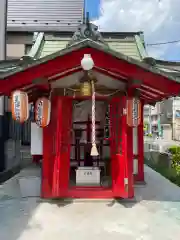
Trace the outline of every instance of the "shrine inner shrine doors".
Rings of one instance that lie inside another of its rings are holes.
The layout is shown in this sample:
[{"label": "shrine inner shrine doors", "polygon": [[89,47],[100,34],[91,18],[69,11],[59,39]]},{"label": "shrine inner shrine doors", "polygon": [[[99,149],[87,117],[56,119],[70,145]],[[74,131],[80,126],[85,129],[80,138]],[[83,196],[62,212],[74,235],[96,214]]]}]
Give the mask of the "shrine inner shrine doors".
[{"label": "shrine inner shrine doors", "polygon": [[[72,103],[73,99],[67,97],[53,96],[52,101],[51,122],[43,131],[43,146],[42,181],[42,189],[41,196],[44,198],[71,197],[70,194],[71,190],[69,184],[70,155],[72,122]],[[127,98],[124,96],[120,97],[112,98],[110,102],[110,136],[111,168],[112,182],[111,197],[119,197],[126,198],[133,197],[134,194],[133,189],[133,164],[132,128],[127,127],[126,120],[126,115],[127,111],[126,106],[126,102]],[[98,191],[108,191],[102,188],[94,189],[95,193],[92,195],[96,198],[96,192],[98,197],[102,195]],[[83,197],[87,197],[85,192],[91,191],[93,189],[83,188]]]}]

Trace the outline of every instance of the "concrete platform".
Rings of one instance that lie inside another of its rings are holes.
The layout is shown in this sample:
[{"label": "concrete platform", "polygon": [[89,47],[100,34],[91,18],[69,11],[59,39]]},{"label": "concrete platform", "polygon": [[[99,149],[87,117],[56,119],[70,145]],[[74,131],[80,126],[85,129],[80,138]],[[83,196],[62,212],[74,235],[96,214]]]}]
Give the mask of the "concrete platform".
[{"label": "concrete platform", "polygon": [[[38,166],[34,165],[30,165],[29,167],[25,168],[18,174],[13,177],[4,183],[0,185],[0,200],[2,196],[3,198],[6,196],[9,198],[18,198],[31,196],[35,197],[39,197],[40,195],[40,193],[35,195],[33,194],[34,192],[32,188],[32,192],[30,191],[29,191],[30,194],[26,194],[28,193],[28,191],[25,192],[27,193],[22,193],[20,183],[21,179],[27,178],[25,179],[30,179],[35,177],[40,179],[41,174],[41,170]],[[27,190],[29,189],[25,189]],[[39,182],[38,183],[39,185]]]},{"label": "concrete platform", "polygon": [[[180,188],[176,186],[160,175],[149,168],[145,166],[146,186],[136,188],[136,197],[135,201],[127,202],[123,202],[115,200],[101,201],[87,201],[83,200],[79,201],[75,200],[65,201],[53,201],[43,202],[38,198],[18,198],[18,189],[15,188],[15,179],[0,188],[1,195],[0,206],[0,235],[1,239],[14,240],[29,240],[34,239],[34,235],[38,240],[57,240],[61,239],[96,240],[102,239],[107,240],[141,240],[172,240],[180,240]],[[11,185],[11,192],[6,192],[7,185]],[[14,197],[8,198],[9,194]],[[4,192],[4,198],[2,195]]]}]

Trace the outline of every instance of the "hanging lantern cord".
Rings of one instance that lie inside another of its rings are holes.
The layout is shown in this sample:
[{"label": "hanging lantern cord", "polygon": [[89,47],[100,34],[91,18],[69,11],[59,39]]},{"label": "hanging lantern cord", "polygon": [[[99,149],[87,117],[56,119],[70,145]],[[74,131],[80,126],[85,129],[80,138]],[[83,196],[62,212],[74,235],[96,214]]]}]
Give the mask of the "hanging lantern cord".
[{"label": "hanging lantern cord", "polygon": [[91,152],[91,156],[97,156],[99,155],[96,144],[96,132],[95,117],[95,91],[94,82],[92,79],[91,83],[92,87],[92,145]]}]

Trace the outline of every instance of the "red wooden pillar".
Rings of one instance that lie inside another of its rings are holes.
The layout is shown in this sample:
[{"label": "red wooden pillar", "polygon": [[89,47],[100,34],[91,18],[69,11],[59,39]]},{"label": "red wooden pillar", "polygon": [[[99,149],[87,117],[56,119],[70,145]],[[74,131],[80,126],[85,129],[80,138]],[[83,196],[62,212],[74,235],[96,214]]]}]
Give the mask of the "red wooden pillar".
[{"label": "red wooden pillar", "polygon": [[49,125],[43,129],[43,151],[42,170],[42,176],[41,193],[41,197],[44,198],[52,198],[53,196],[52,192],[53,180],[53,170],[55,159],[56,154],[55,150],[55,146],[57,129],[57,124],[58,120],[57,115],[57,111],[56,111],[58,103],[58,97],[56,96],[52,96],[51,103],[52,103],[51,112],[51,117]]},{"label": "red wooden pillar", "polygon": [[60,97],[59,95],[58,99],[58,103],[56,111],[58,111],[57,118],[58,118],[57,123],[57,130],[56,137],[55,152],[56,152],[54,168],[53,173],[53,181],[52,192],[54,197],[66,197],[68,189],[69,183],[70,160],[71,135],[72,125],[72,99],[71,99],[67,97]]},{"label": "red wooden pillar", "polygon": [[52,96],[52,103],[51,120],[49,125],[44,129],[43,136],[43,151],[42,174],[42,194],[41,194],[43,198],[48,198],[65,197],[68,191],[69,179],[70,157],[71,135],[72,107],[72,101],[70,98],[58,96]]},{"label": "red wooden pillar", "polygon": [[[130,198],[134,197],[133,180],[133,164],[132,160],[133,158],[133,154],[132,143],[128,141],[131,140],[132,136],[131,129],[127,127],[127,109],[126,107],[127,97],[123,96],[121,97],[116,97],[111,100],[110,109],[111,134],[111,153],[112,185],[112,189],[115,197]],[[130,134],[130,137],[127,135]]]},{"label": "red wooden pillar", "polygon": [[[133,152],[133,127],[128,125],[127,122],[127,114],[126,117],[126,138],[127,146],[126,151],[127,149],[127,160],[128,178],[128,197],[130,198],[134,197],[134,184],[133,167],[133,163],[134,159]],[[134,89],[129,88],[127,92],[126,103],[126,110],[128,114],[127,107],[127,103],[128,99],[133,97],[134,93]]]},{"label": "red wooden pillar", "polygon": [[136,181],[142,181],[143,183],[144,179],[144,132],[143,127],[144,129],[143,116],[144,118],[143,113],[144,104],[145,103],[141,102],[141,121],[139,126],[138,127],[138,172],[136,177]]},{"label": "red wooden pillar", "polygon": [[[126,128],[126,141],[127,145],[126,146],[127,156],[127,160],[128,182],[128,196],[129,198],[133,198],[134,196],[134,184],[133,167],[133,163],[134,159],[133,154],[133,128],[132,126],[128,126],[127,122],[127,118],[125,124]],[[128,96],[126,100],[127,102],[128,98]],[[127,115],[125,116],[127,117]]]}]

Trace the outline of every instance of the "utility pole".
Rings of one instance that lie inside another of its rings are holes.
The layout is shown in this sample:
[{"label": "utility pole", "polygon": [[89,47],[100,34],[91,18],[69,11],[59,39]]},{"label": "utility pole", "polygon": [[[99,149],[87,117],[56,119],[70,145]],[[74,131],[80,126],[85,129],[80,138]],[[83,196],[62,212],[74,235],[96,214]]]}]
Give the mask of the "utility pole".
[{"label": "utility pole", "polygon": [[[5,103],[5,98],[4,96],[0,96],[0,172],[2,172],[4,171],[6,166],[4,165],[6,164],[5,159],[5,148],[6,134],[6,130],[5,123],[6,125],[5,116],[5,107],[4,109]],[[6,60],[6,36],[7,18],[7,10],[8,0],[0,0],[0,61]]]}]

